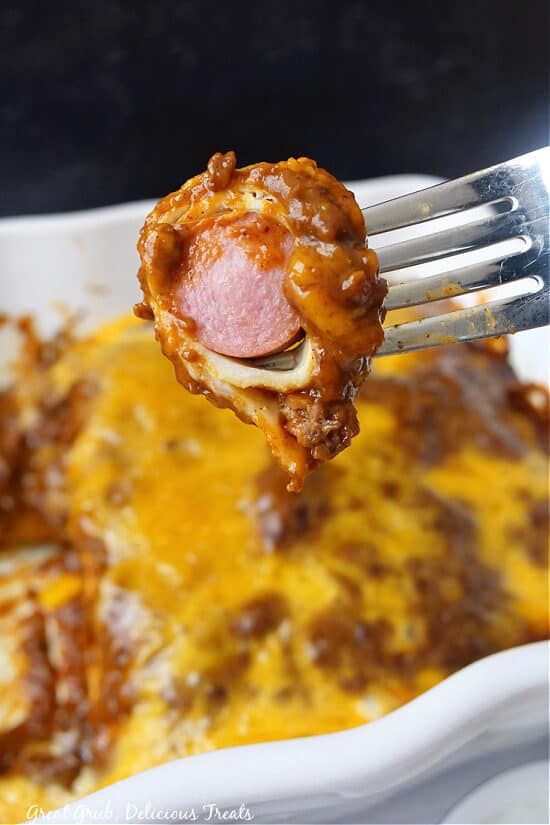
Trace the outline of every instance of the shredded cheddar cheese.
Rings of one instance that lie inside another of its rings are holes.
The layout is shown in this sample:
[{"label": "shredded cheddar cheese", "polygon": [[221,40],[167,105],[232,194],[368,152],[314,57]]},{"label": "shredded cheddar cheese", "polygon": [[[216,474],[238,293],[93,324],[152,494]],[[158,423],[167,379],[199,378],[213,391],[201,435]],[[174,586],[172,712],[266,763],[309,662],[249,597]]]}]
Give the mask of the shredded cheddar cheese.
[{"label": "shredded cheddar cheese", "polygon": [[378,363],[358,403],[361,431],[350,448],[309,478],[300,496],[285,492],[285,475],[273,466],[260,431],[242,425],[234,416],[182,391],[144,323],[123,319],[65,347],[56,359],[20,380],[21,417],[32,423],[33,453],[19,456],[27,486],[12,493],[17,513],[3,526],[4,546],[0,554],[0,680],[9,667],[16,689],[0,699],[0,821],[20,821],[31,803],[50,809],[136,772],[171,759],[233,745],[329,732],[362,724],[384,715],[471,661],[495,651],[547,636],[548,623],[546,535],[543,523],[548,491],[546,467],[538,420],[516,402],[517,383],[505,360],[477,346],[385,360]]}]

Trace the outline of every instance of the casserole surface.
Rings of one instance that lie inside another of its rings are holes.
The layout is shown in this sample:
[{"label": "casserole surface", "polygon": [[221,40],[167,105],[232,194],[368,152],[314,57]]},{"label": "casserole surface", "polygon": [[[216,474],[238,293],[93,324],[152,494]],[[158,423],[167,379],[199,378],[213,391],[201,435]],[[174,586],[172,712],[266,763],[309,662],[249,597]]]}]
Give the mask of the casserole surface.
[{"label": "casserole surface", "polygon": [[[3,429],[13,474],[4,491],[3,532],[4,611],[8,689],[2,699],[3,818],[21,819],[30,801],[51,807],[169,759],[232,745],[335,731],[377,719],[470,662],[501,649],[546,637],[546,463],[538,391],[519,385],[502,352],[493,345],[458,347],[379,361],[359,403],[362,431],[353,448],[309,479],[300,497],[286,492],[284,475],[268,458],[259,433],[179,389],[146,324],[124,318],[82,341],[67,336],[43,346],[27,331],[26,353],[15,394],[6,393]],[[13,446],[19,425],[24,429],[17,450]]]}]

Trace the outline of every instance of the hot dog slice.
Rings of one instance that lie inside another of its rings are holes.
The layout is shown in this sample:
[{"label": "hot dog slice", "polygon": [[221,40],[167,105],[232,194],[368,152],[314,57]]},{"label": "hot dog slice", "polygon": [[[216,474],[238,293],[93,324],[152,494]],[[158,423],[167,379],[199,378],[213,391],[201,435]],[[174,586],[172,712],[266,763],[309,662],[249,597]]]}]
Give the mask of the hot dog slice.
[{"label": "hot dog slice", "polygon": [[257,213],[249,213],[233,219],[222,216],[200,223],[188,238],[177,281],[179,285],[174,296],[178,313],[192,318],[195,322],[195,333],[199,341],[210,349],[223,355],[245,358],[266,355],[283,349],[295,339],[300,329],[299,316],[289,303],[283,293],[283,283],[293,244],[290,233],[274,219]]}]

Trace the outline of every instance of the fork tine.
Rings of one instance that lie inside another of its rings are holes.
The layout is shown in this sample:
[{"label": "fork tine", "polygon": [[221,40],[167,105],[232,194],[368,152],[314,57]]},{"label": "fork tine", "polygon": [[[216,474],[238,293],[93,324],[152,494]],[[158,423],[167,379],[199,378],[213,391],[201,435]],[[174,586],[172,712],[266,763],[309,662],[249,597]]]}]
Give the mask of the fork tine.
[{"label": "fork tine", "polygon": [[384,307],[389,310],[415,306],[426,303],[453,297],[519,280],[537,276],[541,272],[544,265],[543,261],[531,249],[526,252],[508,257],[506,259],[486,262],[455,268],[447,272],[402,283],[390,284]]},{"label": "fork tine", "polygon": [[522,209],[492,216],[468,225],[464,225],[383,247],[377,250],[381,272],[400,269],[410,265],[436,260],[477,248],[485,247],[515,237],[534,235],[545,230],[547,217],[543,204],[531,220],[527,221],[525,213]]},{"label": "fork tine", "polygon": [[506,198],[511,199],[517,186],[524,186],[529,177],[537,174],[541,160],[550,155],[550,148],[529,153],[502,164],[495,165],[452,181],[439,184],[417,192],[368,207],[363,210],[369,236],[427,221],[486,203],[491,203]]},{"label": "fork tine", "polygon": [[376,356],[388,355],[447,344],[477,340],[545,326],[549,323],[549,307],[547,290],[542,289],[535,293],[497,301],[471,308],[463,309],[420,320],[392,326],[385,329],[385,339]]}]

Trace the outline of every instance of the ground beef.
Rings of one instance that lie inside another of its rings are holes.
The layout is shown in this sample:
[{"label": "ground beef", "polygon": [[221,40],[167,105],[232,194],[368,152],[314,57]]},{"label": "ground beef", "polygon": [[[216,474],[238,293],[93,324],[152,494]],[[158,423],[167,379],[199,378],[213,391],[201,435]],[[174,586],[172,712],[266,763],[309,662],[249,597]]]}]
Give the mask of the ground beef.
[{"label": "ground beef", "polygon": [[359,433],[359,424],[355,408],[348,403],[339,401],[328,403],[304,393],[292,393],[281,398],[281,413],[285,428],[297,439],[298,443],[310,450],[313,458],[320,462],[330,459],[349,446],[353,437]]}]

